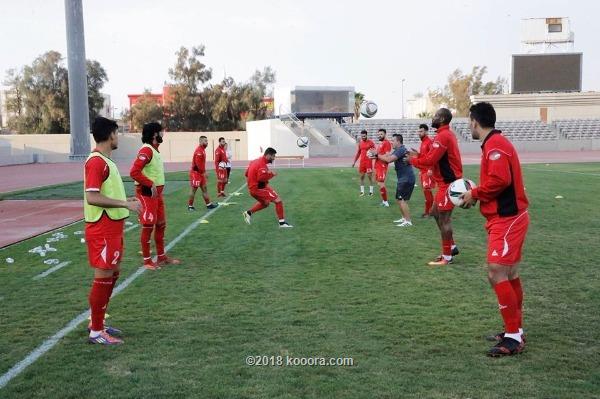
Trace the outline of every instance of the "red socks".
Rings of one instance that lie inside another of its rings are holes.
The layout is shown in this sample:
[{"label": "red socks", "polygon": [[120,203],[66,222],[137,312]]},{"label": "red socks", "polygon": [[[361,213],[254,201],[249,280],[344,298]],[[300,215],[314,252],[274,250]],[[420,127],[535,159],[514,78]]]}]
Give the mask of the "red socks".
[{"label": "red socks", "polygon": [[426,189],[424,190],[425,202],[425,214],[429,214],[431,210],[432,204],[433,206],[433,201],[434,199],[432,191],[430,189]]},{"label": "red socks", "polygon": [[275,203],[276,211],[277,216],[280,221],[285,219],[284,215],[284,211],[283,202],[278,202],[280,203]]},{"label": "red socks", "polygon": [[520,325],[519,324],[519,311],[517,297],[510,281],[506,280],[495,285],[494,289],[497,295],[500,312],[504,321],[505,333],[512,334],[518,333]]},{"label": "red socks", "polygon": [[388,199],[387,194],[387,190],[385,186],[384,187],[380,187],[380,193],[383,201],[387,201]]},{"label": "red socks", "polygon": [[150,242],[153,229],[154,225],[144,225],[142,226],[141,235],[141,245],[142,255],[144,259],[146,259],[150,258]]},{"label": "red socks", "polygon": [[204,195],[203,193],[203,198],[206,205],[210,204],[210,199],[208,195]]},{"label": "red socks", "polygon": [[519,328],[522,328],[522,313],[523,295],[523,291],[520,278],[517,278],[513,280],[509,280],[514,291],[516,296],[517,301],[518,313],[518,318]]},{"label": "red socks", "polygon": [[164,238],[166,226],[166,223],[156,224],[154,231],[154,239],[155,239],[157,255],[161,256],[165,254],[164,242]]},{"label": "red socks", "polygon": [[188,200],[188,206],[193,206],[194,202],[194,196],[190,196],[190,198]]},{"label": "red socks", "polygon": [[255,213],[261,210],[266,208],[269,205],[263,205],[262,203],[258,202],[249,210],[251,213]]},{"label": "red socks", "polygon": [[442,240],[442,254],[445,256],[451,256],[452,254],[452,250],[453,240]]},{"label": "red socks", "polygon": [[104,318],[108,301],[113,285],[113,277],[109,277],[107,278],[94,278],[94,280],[88,297],[91,311],[91,330],[96,331],[102,331],[104,328]]}]

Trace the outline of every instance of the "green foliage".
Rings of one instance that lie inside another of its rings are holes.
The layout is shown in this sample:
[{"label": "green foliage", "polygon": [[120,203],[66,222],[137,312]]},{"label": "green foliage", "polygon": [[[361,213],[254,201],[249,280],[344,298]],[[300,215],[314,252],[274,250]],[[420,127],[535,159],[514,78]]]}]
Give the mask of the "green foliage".
[{"label": "green foliage", "polygon": [[467,116],[471,101],[470,96],[474,95],[489,94],[502,94],[506,85],[506,79],[499,77],[494,81],[489,81],[483,84],[483,76],[487,71],[487,67],[483,66],[474,66],[471,73],[465,74],[459,69],[454,70],[448,77],[448,82],[444,87],[430,91],[429,95],[433,103],[439,106],[445,106],[454,111],[457,116]]},{"label": "green foliage", "polygon": [[125,118],[130,120],[133,131],[140,131],[145,123],[152,121],[162,121],[164,116],[164,111],[162,106],[157,103],[151,95],[149,90],[146,89],[134,107],[125,114]]},{"label": "green foliage", "polygon": [[[12,114],[8,122],[9,128],[20,133],[69,133],[69,108],[68,85],[68,72],[64,65],[63,58],[59,52],[50,51],[35,59],[31,65],[26,65],[20,70],[12,69],[8,71],[4,83],[8,88],[7,105],[9,113]],[[105,71],[99,62],[87,60],[89,113],[91,118],[95,117],[104,104],[101,90],[108,79]]]}]

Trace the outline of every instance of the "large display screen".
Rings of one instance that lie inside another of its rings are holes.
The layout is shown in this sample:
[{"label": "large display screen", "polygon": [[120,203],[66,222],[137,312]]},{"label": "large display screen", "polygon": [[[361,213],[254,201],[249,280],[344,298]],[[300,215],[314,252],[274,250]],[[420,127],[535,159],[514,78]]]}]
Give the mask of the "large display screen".
[{"label": "large display screen", "polygon": [[560,92],[577,92],[581,91],[582,59],[582,53],[563,53],[559,54],[513,55],[512,62],[512,93]]}]

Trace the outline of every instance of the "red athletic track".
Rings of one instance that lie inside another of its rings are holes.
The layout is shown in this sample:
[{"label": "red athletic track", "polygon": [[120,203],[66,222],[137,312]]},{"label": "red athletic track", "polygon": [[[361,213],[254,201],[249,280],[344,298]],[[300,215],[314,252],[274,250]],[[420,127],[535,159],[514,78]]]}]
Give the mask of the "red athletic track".
[{"label": "red athletic track", "polygon": [[[0,238],[0,248],[15,242],[23,240],[65,225],[82,218],[82,201],[37,201],[0,201],[0,224],[2,231]],[[0,167],[0,193],[2,193],[82,180],[82,163],[71,163],[47,164],[32,164]],[[575,152],[524,152],[520,153],[522,163],[556,163],[579,162],[600,162],[600,151],[579,151]],[[305,160],[305,167],[349,167],[352,163],[352,158],[313,158]],[[188,161],[179,163],[166,163],[164,168],[168,171],[186,171],[189,167]],[[477,164],[481,161],[478,154],[463,155],[464,164]],[[131,163],[118,163],[119,169],[123,175],[127,175]],[[247,165],[247,161],[233,162],[233,169],[242,168]],[[275,167],[287,167],[288,160],[275,161]],[[210,162],[207,166],[212,167]]]}]

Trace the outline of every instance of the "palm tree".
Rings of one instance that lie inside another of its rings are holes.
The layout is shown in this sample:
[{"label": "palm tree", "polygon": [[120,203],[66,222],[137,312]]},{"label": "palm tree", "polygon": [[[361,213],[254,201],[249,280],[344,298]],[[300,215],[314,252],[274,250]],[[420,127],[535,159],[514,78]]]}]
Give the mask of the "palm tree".
[{"label": "palm tree", "polygon": [[359,92],[355,92],[354,97],[355,102],[354,103],[354,116],[355,120],[358,120],[360,116],[360,109],[361,105],[365,98],[364,94]]}]

